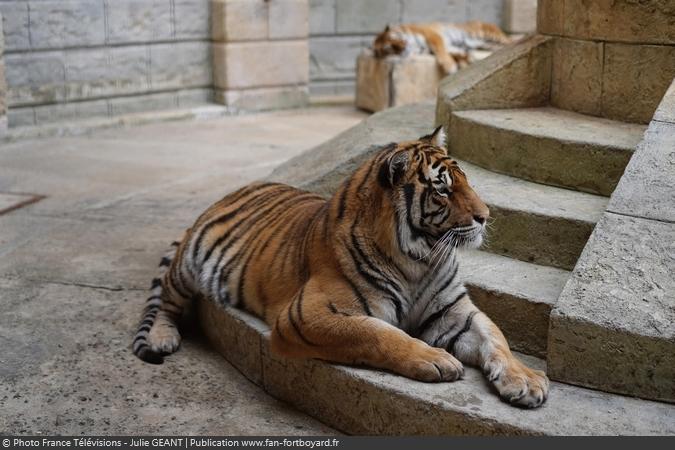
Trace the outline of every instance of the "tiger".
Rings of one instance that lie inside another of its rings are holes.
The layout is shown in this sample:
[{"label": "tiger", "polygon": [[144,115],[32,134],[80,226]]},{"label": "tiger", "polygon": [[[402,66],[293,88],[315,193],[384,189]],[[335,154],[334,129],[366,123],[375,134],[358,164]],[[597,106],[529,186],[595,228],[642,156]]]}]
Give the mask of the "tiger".
[{"label": "tiger", "polygon": [[403,24],[396,26],[387,25],[385,29],[375,37],[372,47],[373,55],[378,58],[383,58],[389,55],[399,55],[404,57],[420,54],[433,54],[438,64],[446,74],[456,73],[459,69],[467,66],[470,61],[469,50],[482,48],[491,49],[497,46],[510,43],[511,39],[496,25],[477,21],[470,21],[462,24],[429,23],[421,24]]},{"label": "tiger", "polygon": [[155,278],[132,347],[134,354],[148,363],[162,364],[164,356],[177,351],[181,340],[177,321],[196,297],[224,307],[237,307],[262,319],[271,327],[270,350],[275,354],[291,358],[314,358],[336,363],[376,368],[424,382],[456,381],[464,375],[464,364],[480,367],[501,398],[513,405],[535,409],[546,401],[550,384],[544,372],[527,367],[513,355],[501,330],[473,304],[458,274],[458,249],[480,247],[490,211],[469,184],[459,164],[449,156],[442,127],[416,140],[389,144],[378,150],[345,180],[330,199],[288,185],[271,182],[256,182],[242,187],[209,207],[171,248],[160,264],[161,277]]}]

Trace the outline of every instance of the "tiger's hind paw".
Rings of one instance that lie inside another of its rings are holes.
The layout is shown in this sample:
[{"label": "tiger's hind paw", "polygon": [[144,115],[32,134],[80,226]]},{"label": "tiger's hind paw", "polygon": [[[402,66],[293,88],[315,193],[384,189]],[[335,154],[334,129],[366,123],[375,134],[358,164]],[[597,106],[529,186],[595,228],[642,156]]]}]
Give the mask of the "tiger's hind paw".
[{"label": "tiger's hind paw", "polygon": [[178,350],[181,340],[180,332],[172,325],[163,324],[157,323],[151,330],[149,336],[149,343],[152,350],[163,355],[167,355],[173,353]]}]

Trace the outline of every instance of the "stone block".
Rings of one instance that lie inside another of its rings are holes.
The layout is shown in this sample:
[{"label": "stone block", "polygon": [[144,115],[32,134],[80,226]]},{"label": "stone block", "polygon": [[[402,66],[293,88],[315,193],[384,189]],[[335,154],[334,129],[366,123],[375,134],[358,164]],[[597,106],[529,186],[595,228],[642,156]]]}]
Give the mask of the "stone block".
[{"label": "stone block", "polygon": [[611,198],[608,210],[617,213],[675,223],[675,123],[652,121]]},{"label": "stone block", "polygon": [[551,35],[563,35],[564,16],[563,14],[564,0],[539,0],[537,10],[537,30],[539,33]]},{"label": "stone block", "polygon": [[211,0],[212,10],[211,17],[211,21],[212,40],[216,42],[227,42],[262,39],[268,38],[268,9],[266,0]]},{"label": "stone block", "polygon": [[[668,0],[637,1],[631,0],[564,0],[564,32],[566,36],[584,39],[659,44],[675,44],[675,2]],[[563,1],[551,0],[558,3]]]},{"label": "stone block", "polygon": [[234,308],[230,308],[226,310],[210,301],[201,298],[197,305],[198,315],[202,329],[214,346],[219,350],[226,349],[226,359],[240,371],[245,376],[255,384],[263,385],[262,345],[267,345],[265,338],[269,331],[267,325],[258,319]]},{"label": "stone block", "polygon": [[310,81],[309,90],[311,97],[344,97],[349,96],[353,98],[355,97],[355,80],[348,80],[314,80]]},{"label": "stone block", "polygon": [[140,43],[156,41],[165,41],[172,38],[172,28],[171,3],[164,0],[114,0],[108,2],[107,13],[107,42],[112,43]]},{"label": "stone block", "polygon": [[37,125],[41,125],[56,122],[87,119],[97,117],[104,117],[108,115],[108,100],[96,100],[94,101],[88,101],[38,106],[34,107],[35,117],[35,121]]},{"label": "stone block", "polygon": [[334,34],[336,31],[336,0],[309,0],[309,29],[310,35],[319,35]]},{"label": "stone block", "polygon": [[6,48],[13,51],[20,50],[26,50],[30,48],[28,3],[24,1],[11,1],[9,2],[0,2],[0,12],[2,15],[4,23],[4,35]]},{"label": "stone block", "polygon": [[309,31],[309,9],[308,0],[275,0],[269,2],[268,21],[268,35],[269,39],[280,39],[307,38]]},{"label": "stone block", "polygon": [[503,18],[503,0],[467,0],[467,20],[479,20],[485,22],[489,22],[501,26]]},{"label": "stone block", "polygon": [[158,44],[150,46],[150,72],[152,89],[163,89],[210,86],[212,82],[211,59],[211,44],[207,42],[200,42],[180,42],[169,44]]},{"label": "stone block", "polygon": [[604,60],[604,70],[602,76],[602,115],[606,117],[626,121],[648,123],[651,119],[662,98],[675,76],[675,46],[655,45],[637,45],[613,43],[605,43]]},{"label": "stone block", "polygon": [[30,32],[32,48],[37,49],[62,48],[77,46],[86,46],[103,45],[105,41],[105,30],[104,7],[103,2],[96,0],[54,0],[30,2]]},{"label": "stone block", "polygon": [[215,101],[237,110],[254,111],[295,108],[306,106],[309,102],[309,95],[307,86],[285,86],[287,87],[255,88],[247,89],[217,90],[215,94]]},{"label": "stone block", "polygon": [[216,87],[223,89],[280,86],[294,84],[306,84],[308,80],[308,47],[306,41],[272,41],[270,42],[222,43],[213,45],[214,75],[214,83]]},{"label": "stone block", "polygon": [[7,86],[5,76],[5,64],[3,58],[3,56],[0,52],[0,116],[5,116],[7,111]]},{"label": "stone block", "polygon": [[376,33],[382,31],[387,24],[395,24],[400,22],[401,12],[400,0],[336,0],[336,29],[339,34],[344,33]]},{"label": "stone block", "polygon": [[673,307],[673,293],[675,289],[675,223],[670,223],[606,213],[598,223],[583,253],[552,314],[549,331],[548,354],[549,376],[553,379],[596,389],[669,402],[675,402],[675,311]]},{"label": "stone block", "polygon": [[65,68],[63,52],[24,53],[8,54],[4,56],[6,68],[6,77],[8,88],[7,103],[9,107],[35,104],[52,103],[65,100],[66,95],[65,82]]},{"label": "stone block", "polygon": [[436,112],[436,124],[449,124],[452,111],[471,109],[494,109],[542,106],[548,103],[550,90],[553,38],[537,35],[495,52],[490,57],[477,62],[453,75],[442,80],[439,88]]},{"label": "stone block", "polygon": [[432,55],[423,55],[407,58],[395,58],[379,59],[374,57],[369,53],[362,53],[358,58],[356,101],[356,106],[369,111],[379,111],[385,108],[434,99],[436,95],[439,82],[445,76]]},{"label": "stone block", "polygon": [[177,92],[178,100],[178,106],[181,108],[186,107],[203,105],[213,103],[214,99],[214,93],[212,89],[208,88],[204,88],[200,89],[196,89],[182,90]]},{"label": "stone block", "polygon": [[177,94],[174,92],[161,93],[117,98],[110,99],[110,111],[112,116],[141,112],[168,109],[176,108],[178,105]]},{"label": "stone block", "polygon": [[530,33],[536,31],[537,21],[537,0],[504,0],[504,12],[503,29],[508,33]]},{"label": "stone block", "polygon": [[600,115],[601,111],[603,58],[603,43],[562,38],[556,38],[554,46],[551,91],[551,104],[561,108],[592,115]]},{"label": "stone block", "polygon": [[401,8],[401,23],[413,23],[434,22],[438,21],[447,22],[462,22],[466,20],[467,6],[472,0],[426,0],[422,1],[416,0],[403,0]]},{"label": "stone block", "polygon": [[179,39],[209,39],[211,36],[211,11],[210,2],[205,0],[174,0],[174,23],[175,37]]},{"label": "stone block", "polygon": [[675,123],[675,78],[663,97],[652,119],[664,122]]},{"label": "stone block", "polygon": [[35,115],[33,107],[20,107],[16,108],[13,108],[7,112],[8,126],[14,128],[14,127],[31,126],[35,125]]},{"label": "stone block", "polygon": [[354,79],[356,71],[356,61],[358,56],[363,50],[371,44],[372,38],[368,37],[354,36],[331,36],[329,37],[320,37],[310,38],[309,42],[310,56],[310,78],[313,80],[334,79]]}]

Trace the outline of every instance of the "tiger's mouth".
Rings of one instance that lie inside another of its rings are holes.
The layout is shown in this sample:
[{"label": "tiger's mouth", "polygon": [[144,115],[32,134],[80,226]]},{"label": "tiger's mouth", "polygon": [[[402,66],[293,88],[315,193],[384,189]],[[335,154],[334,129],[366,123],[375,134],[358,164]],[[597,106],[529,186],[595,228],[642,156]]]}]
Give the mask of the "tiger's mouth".
[{"label": "tiger's mouth", "polygon": [[445,231],[435,235],[429,234],[432,246],[440,245],[445,246],[449,246],[455,248],[465,248],[474,249],[479,248],[482,244],[485,231],[485,225],[475,222],[475,224],[452,227]]}]

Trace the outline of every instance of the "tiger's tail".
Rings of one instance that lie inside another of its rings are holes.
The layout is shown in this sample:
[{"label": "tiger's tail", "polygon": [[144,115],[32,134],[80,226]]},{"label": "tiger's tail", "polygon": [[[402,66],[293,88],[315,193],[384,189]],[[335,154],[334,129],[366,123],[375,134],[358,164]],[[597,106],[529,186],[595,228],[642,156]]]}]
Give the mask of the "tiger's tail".
[{"label": "tiger's tail", "polygon": [[154,325],[163,303],[164,280],[168,278],[166,275],[171,266],[172,262],[176,255],[180,242],[174,241],[170,248],[162,259],[159,265],[159,275],[151,281],[150,294],[146,301],[142,317],[137,329],[132,345],[133,352],[137,357],[146,362],[153,364],[162,364],[164,360],[162,352],[153,348],[149,340],[150,331]]}]

